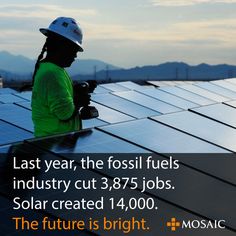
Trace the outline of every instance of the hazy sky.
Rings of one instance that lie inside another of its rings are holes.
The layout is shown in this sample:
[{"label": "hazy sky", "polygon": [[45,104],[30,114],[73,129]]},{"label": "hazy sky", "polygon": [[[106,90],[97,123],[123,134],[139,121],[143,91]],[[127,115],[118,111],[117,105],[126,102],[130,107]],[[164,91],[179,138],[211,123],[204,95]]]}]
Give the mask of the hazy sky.
[{"label": "hazy sky", "polygon": [[138,66],[150,64],[159,64],[168,61],[183,61],[193,65],[204,62],[212,64],[227,63],[236,65],[236,0],[66,0],[62,1],[54,0],[42,0],[38,1],[28,0],[17,0],[13,1],[9,0],[0,0],[0,50],[6,50],[14,54],[21,54],[31,58],[36,58],[41,50],[45,37],[37,31],[41,27],[48,27],[49,23],[58,16],[69,16],[74,18],[81,24],[84,34],[84,39],[83,44],[85,49],[84,53],[79,54],[79,58],[84,59],[100,59],[118,66],[127,67]]}]

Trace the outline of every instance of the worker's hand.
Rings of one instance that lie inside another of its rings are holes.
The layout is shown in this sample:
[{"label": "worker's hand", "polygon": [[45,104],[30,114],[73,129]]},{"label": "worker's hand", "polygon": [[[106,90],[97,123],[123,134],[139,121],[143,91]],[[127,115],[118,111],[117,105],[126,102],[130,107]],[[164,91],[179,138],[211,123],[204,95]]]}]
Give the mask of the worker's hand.
[{"label": "worker's hand", "polygon": [[89,93],[93,93],[93,92],[97,86],[97,81],[95,80],[89,80],[85,81],[89,84]]},{"label": "worker's hand", "polygon": [[79,109],[81,107],[88,106],[90,103],[91,96],[90,95],[88,92],[88,87],[82,84],[76,83],[73,85],[74,99],[73,97],[75,107],[77,108],[75,109]]}]

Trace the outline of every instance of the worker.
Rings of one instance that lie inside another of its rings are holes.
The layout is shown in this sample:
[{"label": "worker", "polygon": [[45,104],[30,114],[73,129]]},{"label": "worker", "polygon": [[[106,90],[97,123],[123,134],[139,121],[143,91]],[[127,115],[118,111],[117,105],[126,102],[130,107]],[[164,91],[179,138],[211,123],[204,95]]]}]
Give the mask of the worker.
[{"label": "worker", "polygon": [[[72,131],[76,131],[82,129],[82,123],[78,112],[79,108],[85,105],[88,105],[90,101],[90,96],[83,93],[82,98],[73,88],[73,84],[71,79],[64,68],[70,67],[77,56],[77,52],[83,52],[82,41],[83,34],[80,26],[73,18],[65,17],[59,17],[50,24],[48,28],[41,28],[39,31],[47,37],[44,45],[35,65],[35,70],[33,74],[33,81],[32,100],[31,104],[32,108],[32,118],[34,125],[34,133],[36,137],[46,136],[56,134]],[[45,52],[46,54],[44,59]]]}]

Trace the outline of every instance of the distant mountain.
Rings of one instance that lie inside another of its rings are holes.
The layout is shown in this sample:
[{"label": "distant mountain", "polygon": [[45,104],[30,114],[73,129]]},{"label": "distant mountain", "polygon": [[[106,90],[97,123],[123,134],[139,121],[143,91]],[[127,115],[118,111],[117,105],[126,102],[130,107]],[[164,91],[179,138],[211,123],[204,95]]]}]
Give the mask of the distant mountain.
[{"label": "distant mountain", "polygon": [[[6,51],[1,51],[0,54],[0,70],[5,70],[3,71],[8,72],[11,74],[16,74],[20,76],[24,76],[32,74],[33,70],[34,70],[35,60],[30,59],[26,57],[19,55],[13,55],[10,53]],[[82,74],[93,74],[95,70],[95,66],[96,67],[96,71],[105,70],[107,66],[110,70],[119,69],[119,67],[114,66],[103,61],[90,59],[84,60],[77,59],[67,71],[71,74],[69,75]]]},{"label": "distant mountain", "polygon": [[[191,66],[185,63],[181,62],[168,62],[159,65],[136,67],[128,69],[124,69],[109,71],[104,71],[106,70],[101,71],[96,74],[96,78],[99,80],[123,81],[130,80],[205,80],[220,79],[232,77],[236,77],[236,66],[224,64],[218,65],[214,65],[202,64],[195,66]],[[86,79],[91,79],[95,76],[91,75],[90,77],[86,75]],[[80,78],[84,78],[80,74]]]}]

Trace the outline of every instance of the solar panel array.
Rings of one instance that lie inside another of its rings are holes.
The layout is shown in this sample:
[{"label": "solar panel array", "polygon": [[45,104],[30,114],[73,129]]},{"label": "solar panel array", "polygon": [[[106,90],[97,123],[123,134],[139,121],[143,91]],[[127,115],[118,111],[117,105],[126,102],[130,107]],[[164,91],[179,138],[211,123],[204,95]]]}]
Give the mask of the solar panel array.
[{"label": "solar panel array", "polygon": [[[37,139],[33,138],[33,124],[31,118],[31,92],[19,93],[13,90],[0,91],[0,129],[1,133],[0,144],[0,151],[5,153],[11,143],[23,142],[30,147],[48,152],[56,158],[64,158],[65,153],[162,153],[157,158],[163,159],[168,158],[167,153],[209,153],[214,155],[232,153],[236,152],[236,78],[217,81],[206,82],[182,81],[149,81],[150,86],[144,86],[131,82],[122,82],[99,85],[92,96],[91,105],[97,107],[100,115],[97,119],[83,121],[84,131]],[[235,202],[236,196],[235,185],[236,187],[235,166],[224,162],[224,166],[228,171],[222,171],[222,164],[221,160],[213,160],[214,156],[211,159],[207,158],[201,161],[197,162],[187,158],[183,159],[181,163],[182,172],[175,174],[176,189],[175,194],[151,190],[146,194],[151,194],[160,201],[159,205],[171,212],[178,212],[183,215],[214,219],[225,219],[228,230],[225,235],[230,235],[231,230],[236,230]],[[183,182],[186,182],[185,187],[188,194],[188,201],[184,201],[180,191]],[[117,173],[111,170],[103,170],[103,173],[96,173],[96,175],[115,177]],[[190,199],[202,198],[204,192],[205,204],[200,206]],[[210,183],[216,191],[213,195],[204,188]],[[210,163],[215,161],[218,163],[213,169]],[[205,182],[206,186],[198,185],[198,181]],[[0,194],[8,194],[0,187]],[[215,207],[224,203],[229,203],[220,208]],[[60,217],[56,212],[49,212],[50,214]],[[133,190],[129,189],[126,194],[130,195]],[[210,201],[212,205],[205,205]],[[149,176],[156,175],[150,172]],[[138,176],[146,173],[137,173]],[[4,230],[8,232],[7,225]],[[0,212],[4,205],[0,206]],[[139,192],[141,196],[146,195]],[[232,208],[227,208],[228,204]],[[112,212],[108,213],[112,216]]]}]

